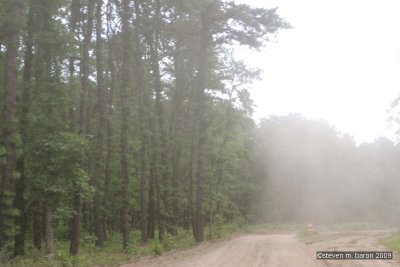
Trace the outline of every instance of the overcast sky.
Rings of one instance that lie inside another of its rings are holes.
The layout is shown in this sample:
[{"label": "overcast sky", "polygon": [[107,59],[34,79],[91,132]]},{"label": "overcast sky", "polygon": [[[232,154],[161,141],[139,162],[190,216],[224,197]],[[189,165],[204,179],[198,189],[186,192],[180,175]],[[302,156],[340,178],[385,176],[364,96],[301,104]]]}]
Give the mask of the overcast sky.
[{"label": "overcast sky", "polygon": [[400,1],[396,0],[279,0],[240,0],[236,1],[260,7],[279,7],[278,13],[292,25],[293,29],[281,31],[275,41],[271,43],[260,53],[239,52],[239,56],[244,57],[249,65],[260,67],[264,71],[261,81],[252,85],[252,94],[257,106],[256,119],[272,114],[282,115],[297,111],[308,118],[324,118],[339,130],[354,136],[357,141],[370,141],[379,136],[393,136],[387,128],[388,109],[390,104],[400,93]]}]

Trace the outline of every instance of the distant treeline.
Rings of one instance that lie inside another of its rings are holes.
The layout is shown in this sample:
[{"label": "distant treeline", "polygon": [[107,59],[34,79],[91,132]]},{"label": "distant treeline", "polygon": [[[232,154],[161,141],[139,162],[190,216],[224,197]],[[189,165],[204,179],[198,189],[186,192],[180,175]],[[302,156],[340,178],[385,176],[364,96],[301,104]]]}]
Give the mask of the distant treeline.
[{"label": "distant treeline", "polygon": [[299,115],[294,114],[281,117],[274,116],[261,122],[257,137],[259,145],[257,155],[259,176],[268,178],[264,182],[265,194],[261,195],[258,210],[264,214],[264,219],[269,221],[292,222],[337,223],[361,221],[375,223],[398,224],[400,220],[400,181],[399,177],[400,169],[400,146],[385,138],[376,139],[373,143],[363,143],[358,146],[350,136],[341,134],[326,122],[305,119]]}]

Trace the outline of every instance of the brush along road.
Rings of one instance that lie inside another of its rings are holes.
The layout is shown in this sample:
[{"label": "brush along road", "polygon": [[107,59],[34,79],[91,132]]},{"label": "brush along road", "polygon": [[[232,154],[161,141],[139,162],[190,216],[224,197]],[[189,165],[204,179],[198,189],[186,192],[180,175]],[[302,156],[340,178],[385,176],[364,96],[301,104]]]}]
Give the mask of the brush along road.
[{"label": "brush along road", "polygon": [[261,266],[266,266],[270,267],[277,266],[295,266],[299,267],[306,266],[333,266],[337,267],[342,266],[400,266],[400,257],[395,253],[392,260],[316,260],[316,251],[388,251],[379,244],[379,240],[390,235],[392,231],[382,230],[374,230],[372,231],[337,232],[325,234],[322,240],[309,244],[303,241],[297,239],[295,234],[249,234],[236,237],[229,240],[221,240],[214,242],[206,242],[188,250],[182,251],[175,251],[158,256],[134,259],[129,263],[121,266],[126,267],[153,267],[157,266],[168,267],[233,267],[238,266],[242,267]]}]

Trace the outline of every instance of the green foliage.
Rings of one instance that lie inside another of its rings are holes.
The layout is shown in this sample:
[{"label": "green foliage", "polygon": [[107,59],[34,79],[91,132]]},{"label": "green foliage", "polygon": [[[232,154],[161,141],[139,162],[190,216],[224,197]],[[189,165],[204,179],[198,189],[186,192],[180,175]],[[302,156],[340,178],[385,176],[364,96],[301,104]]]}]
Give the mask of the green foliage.
[{"label": "green foliage", "polygon": [[[204,90],[205,113],[204,200],[205,223],[210,223],[210,234],[221,235],[245,228],[245,224],[255,217],[252,207],[253,196],[259,185],[252,167],[254,148],[252,141],[255,125],[250,117],[253,107],[247,85],[259,76],[259,71],[251,69],[234,59],[233,47],[238,44],[258,49],[279,29],[288,28],[288,24],[276,14],[276,10],[256,9],[221,0],[193,1],[162,0],[159,15],[156,1],[150,1],[126,13],[135,23],[129,25],[129,42],[123,42],[125,30],[120,27],[121,11],[120,1],[103,1],[104,16],[100,17],[103,32],[101,36],[103,60],[98,63],[103,65],[105,107],[99,106],[100,91],[97,86],[96,44],[89,44],[90,59],[82,58],[81,43],[89,22],[87,1],[42,0],[40,5],[25,3],[21,15],[22,27],[18,70],[21,86],[29,85],[30,104],[18,106],[17,115],[27,112],[26,139],[22,145],[19,130],[12,138],[24,160],[24,169],[14,173],[14,178],[26,177],[24,197],[29,215],[34,211],[31,204],[36,202],[48,205],[53,211],[56,250],[53,256],[45,257],[41,252],[30,250],[25,257],[15,259],[12,263],[31,266],[74,266],[111,265],[132,255],[158,255],[168,250],[188,247],[194,244],[191,231],[181,230],[182,224],[191,225],[187,209],[191,203],[188,176],[197,172],[197,165],[189,159],[199,150],[198,90]],[[122,205],[122,176],[129,177],[129,194],[126,200],[135,219],[142,215],[140,193],[140,161],[143,157],[146,169],[143,195],[149,196],[149,176],[156,173],[159,190],[154,198],[160,200],[159,215],[162,223],[179,230],[176,236],[165,233],[162,242],[153,240],[144,246],[140,246],[140,235],[135,228],[130,247],[121,253],[119,233],[109,238],[103,251],[93,246],[96,237],[87,233],[93,224],[93,213],[100,212],[107,231],[119,232]],[[77,257],[70,257],[68,251],[69,224],[72,214],[73,191],[78,188],[83,205],[84,219],[80,244],[83,252]],[[26,59],[30,41],[32,41],[32,68],[25,73]],[[10,2],[0,3],[0,27],[10,17],[3,14]],[[99,211],[93,205],[94,185],[100,194]],[[99,154],[95,155],[99,140],[110,141]],[[125,143],[118,146],[125,130],[132,124]],[[119,160],[125,147],[127,152],[127,167]],[[146,102],[144,112],[136,112],[141,100]],[[0,146],[0,166],[7,152]],[[105,119],[99,115],[102,108],[106,108]],[[0,62],[4,63],[4,48],[0,53]],[[82,74],[84,64],[88,65],[87,74]],[[6,37],[0,34],[0,44],[4,43]],[[126,95],[120,98],[121,89],[126,89]],[[13,120],[14,125],[21,125],[23,121]],[[173,211],[168,209],[171,203],[176,204]],[[22,100],[23,94],[21,89],[17,96]],[[87,86],[82,76],[89,77]],[[97,129],[106,129],[98,135]],[[159,135],[160,142],[153,141]],[[123,113],[125,107],[132,109]]]},{"label": "green foliage", "polygon": [[80,168],[80,156],[86,145],[85,141],[79,135],[67,132],[62,132],[58,134],[49,134],[37,139],[33,145],[34,149],[32,161],[31,170],[35,175],[34,183],[36,188],[41,188],[46,196],[56,202],[61,201],[71,189],[72,186],[75,181],[81,185],[83,195],[89,198],[92,194],[93,190],[89,185],[87,174]]},{"label": "green foliage", "polygon": [[[70,234],[70,230],[68,226],[68,225],[59,222],[59,221],[63,222],[64,221],[68,221],[68,219],[66,219],[60,220],[60,216],[62,218],[66,218],[63,216],[62,217],[58,214],[55,214],[55,222],[56,220],[55,226],[56,224],[55,231],[55,239],[59,241],[64,241],[68,240]],[[68,214],[68,218],[70,218],[72,214]]]},{"label": "green foliage", "polygon": [[0,250],[0,266],[2,266],[2,264],[7,264],[12,257],[12,242],[7,242]]},{"label": "green foliage", "polygon": [[1,165],[4,164],[5,160],[6,151],[4,147],[5,146],[0,145],[0,163]]},{"label": "green foliage", "polygon": [[141,243],[140,236],[140,232],[136,231],[132,232],[133,238],[136,242],[124,253],[140,256],[153,255],[160,255],[165,252],[178,249],[183,249],[188,248],[194,245],[195,243],[192,232],[179,229],[176,236],[171,235],[167,233],[164,237],[162,241],[160,241],[157,239],[153,240],[149,240],[148,244],[142,245]]},{"label": "green foliage", "polygon": [[158,242],[151,242],[153,243],[152,246],[152,252],[156,255],[161,255],[162,253],[162,247],[160,243]]},{"label": "green foliage", "polygon": [[264,42],[269,40],[269,35],[275,33],[280,29],[285,28],[291,28],[290,24],[281,18],[276,13],[276,9],[251,8],[250,6],[243,4],[237,4],[233,2],[228,2],[226,5],[226,12],[225,17],[231,25],[226,31],[224,37],[229,41],[254,48],[258,48],[263,45]]},{"label": "green foliage", "polygon": [[[12,208],[14,209],[11,209],[3,211],[3,214],[7,215],[12,218],[13,218],[20,215],[20,211],[18,209]],[[3,202],[4,204],[4,201]]]},{"label": "green foliage", "polygon": [[94,247],[93,243],[89,243],[93,237],[87,237],[82,239],[82,243],[86,242],[83,246],[79,256],[70,256],[69,253],[68,241],[57,240],[56,245],[56,251],[54,256],[48,256],[44,255],[43,251],[39,251],[33,248],[27,251],[27,255],[17,257],[8,262],[5,266],[16,267],[24,266],[39,267],[70,267],[109,266],[116,266],[128,260],[132,255],[122,252],[120,248],[120,236],[110,236],[110,239],[107,245],[103,250],[97,249]]},{"label": "green foliage", "polygon": [[162,247],[167,251],[177,249],[183,249],[188,248],[194,245],[195,243],[192,233],[187,231],[181,230],[182,231],[178,231],[178,235],[176,236],[170,235],[166,235],[163,240],[162,243]]}]

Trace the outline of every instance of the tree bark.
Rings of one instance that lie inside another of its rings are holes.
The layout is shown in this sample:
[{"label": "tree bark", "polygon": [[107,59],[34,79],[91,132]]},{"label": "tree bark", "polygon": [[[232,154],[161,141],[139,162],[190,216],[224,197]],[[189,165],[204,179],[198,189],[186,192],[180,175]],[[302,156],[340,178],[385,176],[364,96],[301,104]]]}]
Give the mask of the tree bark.
[{"label": "tree bark", "polygon": [[[152,156],[150,185],[153,201],[152,206],[153,212],[151,219],[157,223],[159,234],[159,239],[163,240],[165,219],[162,210],[166,213],[166,209],[170,191],[168,182],[166,169],[168,164],[167,155],[167,149],[168,145],[164,122],[164,111],[162,101],[162,85],[159,62],[160,60],[159,52],[160,34],[161,12],[161,2],[156,0],[151,33],[146,36],[146,40],[150,50],[150,60],[152,71],[152,78],[155,97],[154,110],[155,115],[152,120],[152,129],[153,135],[152,140],[153,152]],[[176,234],[176,229],[169,228],[173,234]],[[149,17],[149,13],[146,9],[147,16]]]},{"label": "tree bark", "polygon": [[[79,7],[79,0],[72,0],[71,3],[70,8],[71,16],[70,14],[69,28],[70,32],[75,36],[76,36],[76,27],[79,20],[79,16],[80,12]],[[76,110],[75,106],[77,98],[77,97],[74,91],[73,96],[73,101],[70,105],[69,110],[69,129],[71,132],[75,132],[76,122]],[[71,91],[74,90],[74,85],[75,63],[76,59],[75,55],[71,55],[69,58],[69,83],[71,87]]]},{"label": "tree bark", "polygon": [[[87,26],[84,39],[82,59],[81,66],[81,73],[82,77],[81,81],[82,85],[82,91],[80,105],[79,130],[79,134],[83,137],[85,137],[87,126],[87,102],[89,91],[89,73],[90,69],[89,60],[89,51],[91,43],[92,32],[93,26],[93,21],[94,1],[88,1],[87,22]],[[79,242],[81,222],[81,211],[82,207],[81,198],[81,189],[78,183],[74,182],[73,198],[74,196],[73,203],[74,212],[72,216],[71,225],[70,252],[70,254],[74,256],[78,254],[79,250]],[[82,154],[81,164],[81,168],[84,168],[84,155]]]},{"label": "tree bark", "polygon": [[45,204],[45,236],[46,250],[46,254],[49,255],[53,255],[54,253],[54,237],[53,218],[53,212],[51,206],[50,206],[47,204]]},{"label": "tree bark", "polygon": [[206,70],[210,37],[208,26],[207,10],[204,6],[201,15],[200,51],[199,52],[198,57],[199,62],[197,80],[197,100],[198,106],[197,110],[198,118],[198,137],[197,160],[196,179],[197,177],[196,194],[196,208],[195,219],[196,229],[195,240],[201,243],[204,239],[204,209],[203,205],[204,199],[204,168],[205,152],[206,130],[205,119],[206,107],[205,103],[206,99],[205,91],[206,85]]},{"label": "tree bark", "polygon": [[42,219],[41,206],[41,202],[35,199],[32,205],[33,207],[33,244],[36,249],[41,250],[42,242]]},{"label": "tree bark", "polygon": [[154,153],[153,153],[151,161],[150,177],[149,186],[149,193],[148,200],[149,198],[148,205],[148,228],[147,230],[148,238],[153,239],[155,238],[156,216],[156,210],[155,189],[156,185],[155,183],[156,181],[154,172],[156,171],[155,168],[155,164]]},{"label": "tree bark", "polygon": [[102,22],[101,18],[102,0],[97,0],[96,17],[96,55],[97,77],[97,95],[98,115],[99,121],[97,135],[95,157],[95,168],[93,180],[93,185],[95,192],[93,203],[94,219],[94,233],[96,237],[95,243],[96,247],[103,247],[102,211],[100,189],[100,180],[102,179],[103,167],[103,150],[104,136],[106,124],[105,107],[105,94],[103,74],[102,49],[102,40],[101,36],[102,32]]},{"label": "tree bark", "polygon": [[114,151],[113,148],[113,127],[111,118],[113,111],[113,104],[114,92],[116,89],[115,83],[116,85],[115,71],[113,59],[113,50],[112,40],[115,35],[111,35],[112,28],[111,30],[112,17],[111,15],[113,10],[111,1],[109,1],[107,7],[107,32],[108,54],[108,58],[109,86],[108,103],[106,116],[107,130],[106,128],[107,142],[107,151],[105,167],[104,187],[103,204],[104,211],[102,215],[103,227],[103,237],[105,241],[107,237],[108,215],[110,211],[109,202],[109,188],[111,177],[111,165]]},{"label": "tree bark", "polygon": [[[138,107],[140,130],[140,139],[141,143],[140,150],[140,205],[141,209],[140,216],[140,220],[141,240],[143,244],[147,243],[148,239],[148,194],[147,190],[148,168],[147,162],[148,160],[147,154],[148,138],[147,120],[148,116],[148,111],[145,107],[148,105],[146,87],[145,88],[144,78],[145,72],[143,68],[144,64],[142,58],[142,52],[139,34],[138,25],[135,29],[135,62],[136,66],[135,76],[139,97],[137,98],[138,102]],[[135,4],[136,24],[139,25],[142,23],[139,1],[135,0]],[[151,166],[152,170],[155,167],[152,161]]]},{"label": "tree bark", "polygon": [[21,0],[9,1],[10,10],[8,12],[9,19],[6,31],[6,47],[5,66],[4,89],[5,87],[3,106],[3,126],[2,139],[5,152],[4,162],[2,165],[2,177],[0,187],[0,249],[6,248],[7,252],[10,250],[9,243],[12,232],[13,223],[12,208],[14,187],[16,160],[16,150],[17,146],[16,139],[17,132],[16,127],[16,112],[17,82],[17,65],[20,31],[21,9]]},{"label": "tree bark", "polygon": [[29,112],[31,84],[33,53],[33,29],[34,15],[33,8],[30,4],[29,8],[28,21],[28,32],[26,42],[26,47],[24,65],[23,78],[22,107],[19,124],[20,124],[20,132],[23,151],[17,162],[17,169],[20,174],[20,178],[17,180],[16,189],[15,206],[20,212],[20,216],[16,217],[15,223],[18,228],[18,232],[15,236],[14,243],[14,255],[25,255],[25,237],[27,225],[27,215],[25,209],[25,201],[24,196],[26,179],[25,166],[25,148],[27,144],[29,122],[28,118]]},{"label": "tree bark", "polygon": [[130,12],[129,11],[129,0],[122,0],[122,33],[123,59],[121,69],[122,72],[120,94],[121,112],[121,127],[120,150],[120,155],[122,186],[122,232],[123,240],[122,246],[125,251],[129,246],[130,217],[129,212],[129,182],[130,178],[128,158],[129,142],[128,135],[130,132],[130,126],[129,119],[130,111],[128,98],[129,96],[128,92],[130,84],[130,50],[129,21]]},{"label": "tree bark", "polygon": [[[177,50],[174,59],[175,83],[176,88],[173,96],[170,131],[170,135],[172,147],[172,171],[171,182],[172,188],[171,199],[172,205],[171,209],[172,215],[172,224],[177,227],[179,212],[179,205],[178,207],[179,197],[178,193],[179,189],[179,184],[181,177],[181,143],[183,138],[182,131],[182,121],[184,113],[183,108],[183,102],[185,98],[185,74],[182,56]],[[179,40],[177,40],[176,47],[180,47]]]}]

